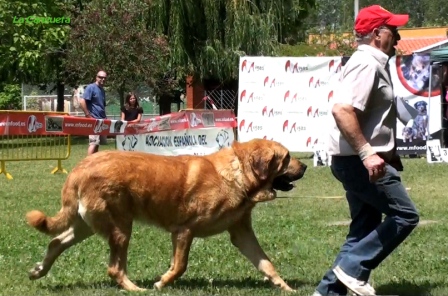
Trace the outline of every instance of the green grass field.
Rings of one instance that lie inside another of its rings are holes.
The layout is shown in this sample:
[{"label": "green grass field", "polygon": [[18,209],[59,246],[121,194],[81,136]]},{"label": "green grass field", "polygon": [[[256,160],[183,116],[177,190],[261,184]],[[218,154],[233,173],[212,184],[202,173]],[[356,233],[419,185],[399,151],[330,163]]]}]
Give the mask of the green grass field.
[{"label": "green grass field", "polygon": [[[49,238],[28,227],[25,221],[25,213],[32,209],[40,209],[52,215],[60,209],[60,191],[66,175],[51,175],[50,171],[55,167],[57,161],[36,161],[32,162],[8,162],[6,167],[15,179],[9,180],[0,174],[0,264],[2,272],[0,279],[0,295],[122,295],[123,293],[107,275],[108,249],[107,243],[96,236],[70,249],[60,257],[46,277],[36,281],[29,281],[27,272],[37,262],[42,260]],[[254,212],[253,223],[261,245],[274,263],[279,273],[291,287],[297,289],[297,295],[311,295],[316,285],[332,262],[346,234],[349,219],[346,201],[342,198],[343,192],[339,183],[334,180],[328,168],[314,168],[310,159],[303,159],[309,166],[304,178],[297,183],[297,188],[287,194],[288,198],[258,205]],[[373,284],[379,295],[448,295],[448,198],[447,165],[438,164],[428,165],[424,159],[404,159],[405,169],[402,175],[405,183],[421,214],[422,223],[405,242],[373,274]],[[139,285],[150,289],[144,295],[279,295],[283,293],[263,281],[263,277],[231,244],[226,233],[206,239],[198,239],[194,241],[190,255],[189,267],[183,277],[160,292],[151,289],[155,278],[165,272],[169,266],[171,251],[170,236],[160,230],[140,225],[135,225],[129,252],[129,277]],[[85,139],[77,140],[73,144],[71,157],[62,164],[69,171],[85,156],[87,143]],[[111,141],[100,149],[115,149],[115,144]]]}]

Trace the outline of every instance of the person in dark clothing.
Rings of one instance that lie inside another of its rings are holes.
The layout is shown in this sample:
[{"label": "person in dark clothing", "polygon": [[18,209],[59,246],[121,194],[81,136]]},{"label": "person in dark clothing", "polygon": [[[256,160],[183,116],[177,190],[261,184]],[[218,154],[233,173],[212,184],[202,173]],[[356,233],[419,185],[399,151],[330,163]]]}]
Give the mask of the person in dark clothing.
[{"label": "person in dark clothing", "polygon": [[121,120],[123,121],[127,121],[131,123],[133,123],[140,122],[142,118],[143,110],[140,106],[138,100],[138,98],[135,94],[135,93],[130,92],[126,97],[124,106],[121,109]]}]

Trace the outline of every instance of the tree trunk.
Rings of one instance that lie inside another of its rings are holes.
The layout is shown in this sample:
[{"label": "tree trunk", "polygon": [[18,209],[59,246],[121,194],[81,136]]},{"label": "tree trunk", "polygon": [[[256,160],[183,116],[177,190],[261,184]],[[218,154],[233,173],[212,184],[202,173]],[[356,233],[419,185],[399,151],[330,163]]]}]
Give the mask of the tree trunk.
[{"label": "tree trunk", "polygon": [[120,108],[124,106],[125,94],[124,96],[125,90],[124,86],[121,86],[118,90],[119,97],[120,101]]},{"label": "tree trunk", "polygon": [[172,97],[168,95],[161,95],[161,96],[159,100],[159,114],[161,115],[170,114],[171,112],[171,105]]},{"label": "tree trunk", "polygon": [[64,112],[64,99],[65,87],[64,83],[60,80],[58,80],[57,83],[57,109],[56,111],[60,112]]}]

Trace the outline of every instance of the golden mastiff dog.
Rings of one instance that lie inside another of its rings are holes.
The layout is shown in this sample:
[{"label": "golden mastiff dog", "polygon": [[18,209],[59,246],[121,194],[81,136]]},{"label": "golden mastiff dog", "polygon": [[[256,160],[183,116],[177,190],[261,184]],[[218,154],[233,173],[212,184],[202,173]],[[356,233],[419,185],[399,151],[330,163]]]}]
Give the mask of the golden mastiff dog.
[{"label": "golden mastiff dog", "polygon": [[291,156],[285,147],[274,141],[257,139],[244,143],[234,142],[232,146],[206,156],[162,156],[137,152],[103,151],[87,157],[78,164],[69,175],[62,189],[62,209],[52,218],[39,211],[34,210],[27,213],[27,221],[31,226],[48,235],[55,236],[49,243],[44,259],[29,272],[30,279],[37,279],[46,275],[57,258],[63,251],[97,233],[108,241],[110,248],[109,276],[125,289],[131,291],[143,290],[127,278],[127,253],[134,219],[155,225],[171,233],[173,249],[170,268],[153,286],[158,290],[178,278],[186,271],[190,247],[195,237],[205,237],[228,231],[232,243],[275,285],[284,290],[292,290],[277,273],[273,265],[258,243],[251,224],[251,211],[258,202],[270,201],[276,198],[276,190],[288,191],[293,188],[292,182],[302,178],[307,166]]}]

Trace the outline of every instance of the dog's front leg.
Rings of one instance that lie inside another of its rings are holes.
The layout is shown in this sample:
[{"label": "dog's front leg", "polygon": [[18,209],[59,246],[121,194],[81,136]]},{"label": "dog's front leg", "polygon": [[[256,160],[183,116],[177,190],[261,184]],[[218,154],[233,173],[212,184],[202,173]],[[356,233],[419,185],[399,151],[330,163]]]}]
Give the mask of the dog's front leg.
[{"label": "dog's front leg", "polygon": [[256,268],[260,271],[275,285],[286,291],[295,291],[289,287],[277,273],[274,266],[269,259],[261,247],[253,231],[250,213],[248,213],[238,222],[229,228],[230,238],[233,245],[237,247],[242,254],[249,259]]},{"label": "dog's front leg", "polygon": [[166,273],[162,275],[160,280],[154,284],[154,288],[161,290],[165,286],[170,283],[171,283],[181,276],[186,271],[188,263],[188,258],[190,249],[193,239],[193,235],[189,229],[186,229],[172,234],[173,252],[173,256],[171,260],[171,265],[169,269]]}]

